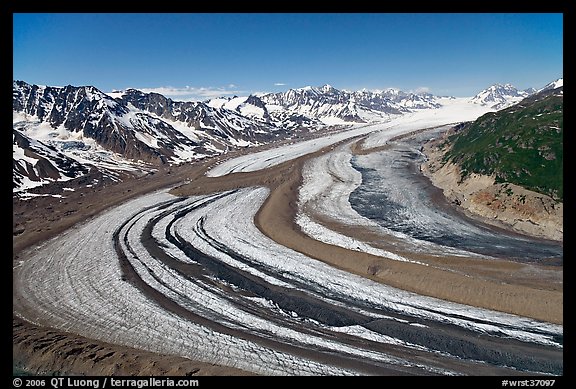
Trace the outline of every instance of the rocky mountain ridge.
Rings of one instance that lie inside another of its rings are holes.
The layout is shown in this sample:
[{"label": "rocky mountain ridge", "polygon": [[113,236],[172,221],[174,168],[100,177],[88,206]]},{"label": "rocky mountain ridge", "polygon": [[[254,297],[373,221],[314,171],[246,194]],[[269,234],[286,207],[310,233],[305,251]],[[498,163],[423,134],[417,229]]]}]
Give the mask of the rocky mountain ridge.
[{"label": "rocky mountain ridge", "polygon": [[200,102],[175,101],[157,93],[146,93],[133,89],[107,94],[92,86],[73,86],[57,87],[33,85],[22,81],[13,81],[13,191],[17,196],[50,183],[70,181],[95,170],[112,181],[119,180],[123,174],[144,174],[153,172],[158,165],[187,163],[207,157],[224,154],[231,150],[267,144],[279,140],[291,140],[330,128],[348,126],[360,123],[388,120],[392,117],[424,109],[436,109],[441,107],[441,98],[427,93],[409,93],[394,89],[379,91],[352,91],[339,90],[329,85],[291,89],[285,92],[216,99]]}]

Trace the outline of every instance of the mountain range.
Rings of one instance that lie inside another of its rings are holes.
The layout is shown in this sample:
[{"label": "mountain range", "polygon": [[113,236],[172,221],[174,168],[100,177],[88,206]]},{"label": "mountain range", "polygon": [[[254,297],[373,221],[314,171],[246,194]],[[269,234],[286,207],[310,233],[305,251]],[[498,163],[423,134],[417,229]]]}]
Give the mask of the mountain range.
[{"label": "mountain range", "polygon": [[[351,91],[339,90],[329,85],[291,89],[285,92],[216,99],[200,102],[175,101],[158,93],[144,93],[135,89],[105,93],[92,86],[71,86],[59,87],[34,85],[21,81],[13,81],[13,194],[20,197],[29,196],[34,192],[40,193],[46,184],[80,179],[90,174],[97,175],[99,180],[121,180],[123,175],[138,174],[153,171],[159,165],[184,163],[222,154],[234,149],[257,146],[280,140],[296,139],[311,133],[332,128],[385,120],[419,110],[439,109],[446,99],[426,93],[414,93],[391,89],[380,91]],[[485,105],[495,110],[506,108],[533,94],[534,90],[520,91],[510,85],[493,85],[470,99],[468,103]],[[560,79],[540,89],[541,91],[563,83]]]}]

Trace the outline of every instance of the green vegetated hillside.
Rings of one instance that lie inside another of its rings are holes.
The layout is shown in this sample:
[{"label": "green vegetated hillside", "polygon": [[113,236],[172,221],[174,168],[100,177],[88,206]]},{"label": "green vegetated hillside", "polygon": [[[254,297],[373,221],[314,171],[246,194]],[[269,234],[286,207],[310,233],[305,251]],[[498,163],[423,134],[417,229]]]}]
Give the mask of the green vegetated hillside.
[{"label": "green vegetated hillside", "polygon": [[543,94],[537,94],[524,100],[518,104],[497,112],[489,113],[466,125],[447,139],[453,145],[444,157],[444,161],[451,161],[460,166],[463,178],[472,173],[490,175],[494,174],[497,183],[509,182],[539,193],[545,194],[559,201],[563,201],[563,95],[559,90]]}]

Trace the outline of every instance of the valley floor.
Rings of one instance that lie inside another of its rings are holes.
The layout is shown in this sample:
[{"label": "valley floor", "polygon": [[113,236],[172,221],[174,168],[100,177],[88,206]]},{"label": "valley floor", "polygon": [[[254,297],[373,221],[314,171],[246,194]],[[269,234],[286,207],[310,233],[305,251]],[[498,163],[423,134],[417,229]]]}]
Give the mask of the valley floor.
[{"label": "valley floor", "polygon": [[[343,271],[380,284],[445,302],[459,304],[495,312],[493,319],[522,332],[514,317],[528,318],[527,323],[544,322],[543,327],[528,331],[526,336],[534,336],[541,331],[555,333],[563,324],[563,299],[562,266],[518,263],[500,259],[490,260],[453,254],[441,255],[411,251],[409,247],[400,245],[394,236],[386,236],[364,225],[347,223],[322,210],[318,198],[306,205],[298,191],[304,183],[303,174],[311,162],[326,157],[326,167],[336,162],[329,157],[358,152],[363,146],[357,139],[344,141],[266,168],[212,177],[203,175],[214,160],[201,164],[167,168],[154,174],[93,190],[77,190],[64,199],[45,197],[13,202],[14,222],[13,250],[14,284],[13,354],[15,362],[39,372],[57,370],[65,374],[150,374],[239,375],[250,374],[241,366],[237,368],[175,357],[173,364],[167,365],[163,356],[74,335],[79,323],[58,324],[60,329],[51,329],[50,324],[58,322],[38,316],[42,310],[35,311],[32,283],[33,269],[26,269],[27,261],[63,232],[82,228],[85,220],[94,220],[106,210],[160,189],[173,188],[170,193],[177,196],[205,196],[228,191],[264,188],[270,193],[255,215],[254,224],[262,234],[282,246]],[[454,371],[460,374],[525,374],[522,370],[445,359],[439,357],[431,364],[432,370],[421,369],[391,368],[387,364],[378,365],[380,374],[441,374]],[[303,213],[319,225],[390,254],[388,257],[332,244],[313,238],[296,219]],[[514,354],[517,347],[529,347],[534,359],[548,361],[554,373],[562,364],[561,349],[548,348],[541,345],[527,346],[502,338],[503,348]],[[411,358],[415,361],[424,361],[427,354],[420,349],[405,350],[394,345],[388,350],[397,358]],[[354,359],[342,361],[338,366],[343,369],[366,369]],[[58,338],[62,346],[38,347],[54,338]],[[366,356],[383,351],[373,345],[366,345]],[[476,346],[489,349],[492,341],[488,338],[477,342]],[[447,329],[456,340],[463,336],[455,329]],[[348,335],[342,335],[341,344],[349,344]],[[291,353],[290,348],[280,347],[281,352]],[[343,177],[334,177],[332,187]],[[326,374],[338,374],[338,370],[328,370]],[[109,355],[96,363],[93,359]],[[263,194],[253,192],[256,200]],[[259,373],[268,374],[262,367]],[[322,193],[330,194],[330,187]]]}]

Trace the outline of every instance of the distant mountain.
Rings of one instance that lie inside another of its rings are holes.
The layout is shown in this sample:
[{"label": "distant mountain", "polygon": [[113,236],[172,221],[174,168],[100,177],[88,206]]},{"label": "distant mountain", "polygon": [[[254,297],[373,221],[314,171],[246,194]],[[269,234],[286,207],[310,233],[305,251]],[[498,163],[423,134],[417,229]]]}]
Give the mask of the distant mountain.
[{"label": "distant mountain", "polygon": [[364,122],[364,120],[360,117],[356,106],[349,98],[347,94],[328,85],[325,85],[320,88],[308,87],[296,89],[291,89],[286,92],[271,94],[267,94],[260,97],[267,105],[274,107],[272,111],[274,115],[282,115],[285,111],[296,113],[308,117],[319,119],[337,118],[349,122]]},{"label": "distant mountain", "polygon": [[480,92],[471,99],[471,102],[478,104],[490,106],[492,108],[497,110],[505,108],[517,103],[530,94],[528,91],[520,91],[510,84],[495,84]]},{"label": "distant mountain", "polygon": [[[512,183],[533,191],[547,195],[557,200],[563,201],[563,85],[552,89],[545,86],[538,92],[524,99],[517,104],[496,112],[487,113],[471,123],[467,124],[459,131],[449,138],[452,147],[445,157],[445,161],[451,161],[460,166],[463,177],[473,173],[488,175],[494,175],[497,183]],[[562,85],[562,83],[552,83],[548,85]]]},{"label": "distant mountain", "polygon": [[216,152],[237,146],[246,146],[266,143],[275,138],[281,129],[268,122],[265,117],[251,116],[245,116],[239,111],[211,106],[203,102],[177,102],[156,93],[144,93],[137,90],[131,89],[115,100],[128,107],[134,108],[141,113],[150,115],[163,121],[168,125],[173,127],[179,134],[169,137],[174,138],[177,144],[182,142],[176,135],[181,135],[201,145],[203,149],[192,150],[201,155],[212,155]]},{"label": "distant mountain", "polygon": [[563,87],[563,78],[560,78],[556,80],[552,82],[551,82],[542,88],[537,91],[538,92],[546,91],[549,90],[553,90],[558,88]]},{"label": "distant mountain", "polygon": [[267,106],[272,116],[285,114],[285,112],[294,112],[307,117],[318,119],[324,123],[347,122],[354,122],[361,123],[368,122],[377,118],[383,119],[393,115],[403,114],[414,110],[438,108],[442,105],[437,101],[438,97],[428,94],[422,94],[406,93],[398,90],[390,89],[380,92],[374,92],[365,90],[353,92],[339,90],[329,85],[325,85],[321,87],[307,87],[289,90],[285,92],[266,94],[259,97]]},{"label": "distant mountain", "polygon": [[252,95],[245,97],[219,98],[210,100],[206,102],[211,107],[233,111],[249,119],[263,122],[278,128],[287,130],[302,129],[316,129],[324,125],[320,120],[299,114],[299,113],[284,109],[281,107],[267,105],[259,96]]},{"label": "distant mountain", "polygon": [[[56,87],[31,85],[21,81],[13,81],[14,179],[15,190],[33,187],[41,183],[66,180],[71,177],[72,171],[60,168],[64,161],[75,161],[85,166],[91,166],[114,177],[119,170],[128,171],[139,170],[159,164],[178,163],[220,154],[232,148],[263,144],[279,138],[285,138],[298,133],[298,129],[287,130],[256,118],[249,118],[231,110],[214,108],[202,102],[177,102],[155,93],[146,94],[132,89],[124,92],[113,98],[91,86],[76,86]],[[32,171],[35,165],[44,166],[43,171],[51,171],[48,175]]]},{"label": "distant mountain", "polygon": [[[270,143],[276,140],[297,138],[306,133],[320,131],[330,125],[347,125],[387,120],[391,117],[420,110],[441,108],[443,99],[431,94],[404,92],[397,89],[349,91],[339,90],[329,85],[291,89],[284,92],[216,99],[203,102],[187,102],[175,101],[156,93],[144,93],[133,88],[107,94],[92,86],[72,86],[58,87],[31,85],[23,81],[13,81],[13,136],[14,194],[52,182],[68,181],[91,172],[108,180],[120,180],[123,175],[154,170],[155,165],[178,164],[224,153],[230,150]],[[511,104],[526,94],[508,86],[492,87],[476,96],[472,102],[498,107]]]},{"label": "distant mountain", "polygon": [[495,84],[483,90],[470,100],[474,103],[489,106],[497,111],[518,103],[523,99],[535,93],[553,89],[563,86],[563,77],[556,80],[539,89],[531,88],[523,90],[519,90],[510,84]]},{"label": "distant mountain", "polygon": [[237,112],[245,117],[252,118],[263,121],[267,123],[271,123],[271,118],[266,106],[259,97],[252,95],[245,97],[239,97],[235,96],[227,99],[223,98],[211,100],[206,103],[213,108],[223,108]]}]

